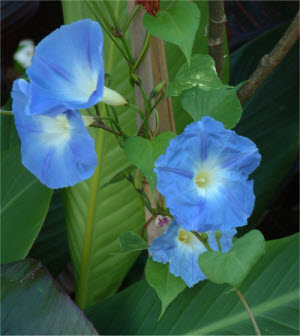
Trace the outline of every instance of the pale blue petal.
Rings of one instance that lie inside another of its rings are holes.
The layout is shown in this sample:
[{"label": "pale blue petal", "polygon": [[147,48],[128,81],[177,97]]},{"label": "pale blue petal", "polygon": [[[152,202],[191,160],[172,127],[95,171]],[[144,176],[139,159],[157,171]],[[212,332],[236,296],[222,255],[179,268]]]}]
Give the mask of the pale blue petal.
[{"label": "pale blue petal", "polygon": [[149,248],[149,251],[152,256],[154,261],[157,261],[165,264],[166,263],[172,258],[177,247],[177,242],[176,244],[175,237],[179,235],[178,234],[179,227],[176,223],[175,221],[172,221],[169,226],[167,230],[159,237],[155,238],[153,242]]},{"label": "pale blue petal", "polygon": [[206,277],[201,270],[198,263],[198,258],[200,254],[195,251],[191,249],[183,248],[179,249],[179,247],[175,252],[174,257],[170,260],[169,271],[176,276],[180,276],[185,282],[189,287],[191,287],[200,281],[206,279]]},{"label": "pale blue petal", "polygon": [[[30,79],[34,84],[31,89],[31,96],[29,110],[31,114],[41,114],[47,113],[58,106],[62,105],[71,110],[85,108],[95,105],[101,98],[103,93],[104,79],[104,73],[102,56],[103,40],[102,31],[98,23],[88,19],[84,19],[61,27],[53,32],[40,42],[36,48],[32,61],[32,65],[27,69],[27,73]],[[48,97],[45,102],[41,102],[41,96]]]},{"label": "pale blue petal", "polygon": [[178,240],[180,226],[173,220],[166,231],[159,237],[155,238],[149,249],[149,251],[154,261],[165,263],[169,262],[169,272],[176,276],[180,276],[186,283],[190,287],[202,280],[206,278],[200,269],[198,263],[198,258],[200,254],[206,251],[206,249],[199,240],[195,237],[189,245],[183,243]]},{"label": "pale blue petal", "polygon": [[[156,161],[154,170],[157,176],[157,188],[165,198],[167,206],[173,216],[184,229],[189,230],[203,231],[220,229],[225,230],[234,227],[245,225],[253,210],[255,198],[253,191],[253,182],[247,181],[249,175],[258,165],[260,161],[260,156],[254,143],[246,138],[238,136],[235,132],[225,129],[222,124],[209,117],[203,117],[200,122],[195,122],[187,126],[183,133],[171,140],[165,154],[160,156]],[[205,188],[199,188],[195,182],[195,178],[200,171],[208,172],[211,177],[212,182],[210,186]]]},{"label": "pale blue petal", "polygon": [[25,108],[28,102],[29,84],[24,80],[18,80],[14,82],[12,94],[13,102],[13,111],[15,118],[16,126],[21,142],[22,162],[26,168],[32,172],[43,184],[53,189],[71,186],[79,182],[92,176],[97,164],[97,158],[94,147],[94,142],[88,133],[80,115],[78,111],[68,111],[55,118],[45,115],[32,116],[25,114]]},{"label": "pale blue petal", "polygon": [[[234,236],[235,236],[237,232],[236,229],[233,228],[226,231],[221,231],[221,235],[220,242],[222,248],[222,252],[226,253],[227,252],[231,249],[232,245],[232,240]],[[208,237],[208,242],[210,246],[214,251],[218,251],[219,250],[216,238],[216,232],[212,231],[206,231],[206,233]]]}]

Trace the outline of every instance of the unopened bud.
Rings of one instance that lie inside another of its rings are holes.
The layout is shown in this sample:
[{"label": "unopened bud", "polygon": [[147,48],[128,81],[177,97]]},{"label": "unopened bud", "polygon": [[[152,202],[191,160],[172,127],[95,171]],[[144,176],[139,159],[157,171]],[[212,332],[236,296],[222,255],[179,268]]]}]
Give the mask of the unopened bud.
[{"label": "unopened bud", "polygon": [[82,114],[82,119],[84,123],[85,126],[87,127],[91,125],[98,120],[99,120],[99,118],[95,116],[83,115]]},{"label": "unopened bud", "polygon": [[115,106],[128,104],[124,97],[120,95],[120,94],[113,90],[104,86],[103,93],[103,95],[100,101],[101,102],[106,104]]},{"label": "unopened bud", "polygon": [[171,218],[167,216],[158,215],[155,220],[155,225],[159,227],[164,227],[168,226],[171,222]]},{"label": "unopened bud", "polygon": [[201,232],[201,236],[204,241],[207,242],[208,241],[208,237],[206,233],[205,232]]},{"label": "unopened bud", "polygon": [[222,235],[220,230],[217,230],[215,236],[217,240],[221,240],[220,239]]},{"label": "unopened bud", "polygon": [[138,168],[135,175],[134,183],[135,187],[138,191],[142,191],[143,189],[142,177],[141,172]]},{"label": "unopened bud", "polygon": [[159,95],[159,94],[163,88],[165,84],[165,81],[164,81],[160,83],[155,86],[155,88],[151,91],[150,96],[151,99],[154,98]]}]

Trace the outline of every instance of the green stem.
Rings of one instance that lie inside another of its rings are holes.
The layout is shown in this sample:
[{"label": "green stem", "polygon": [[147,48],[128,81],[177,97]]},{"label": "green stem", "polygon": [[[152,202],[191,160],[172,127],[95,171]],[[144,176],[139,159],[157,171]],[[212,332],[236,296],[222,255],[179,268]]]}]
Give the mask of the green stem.
[{"label": "green stem", "polygon": [[158,131],[159,127],[159,115],[157,110],[155,108],[155,115],[156,125],[153,135],[153,137],[154,139]]},{"label": "green stem", "polygon": [[120,32],[120,28],[119,27],[118,22],[114,14],[112,7],[111,7],[109,2],[108,0],[104,0],[105,5],[107,9],[112,20],[115,27],[116,32],[118,33]]},{"label": "green stem", "polygon": [[208,242],[204,240],[202,236],[197,232],[195,231],[191,231],[201,242],[206,248],[209,251],[213,251]]},{"label": "green stem", "polygon": [[144,99],[145,106],[148,110],[150,104],[150,100],[148,99],[146,94],[141,84],[139,87]]},{"label": "green stem", "polygon": [[101,117],[101,116],[98,105],[97,104],[95,105],[94,106],[96,113],[100,119]]},{"label": "green stem", "polygon": [[122,136],[123,136],[124,139],[127,139],[128,137],[122,130],[118,124],[115,120],[109,117],[103,117],[100,119],[104,120],[108,120],[109,122],[114,124],[114,125]]},{"label": "green stem", "polygon": [[136,5],[134,10],[132,12],[129,18],[125,24],[122,29],[122,34],[125,35],[128,28],[131,22],[135,16],[141,6],[139,3],[138,5]]},{"label": "green stem", "polygon": [[106,33],[109,38],[110,38],[122,55],[127,62],[128,62],[128,58],[124,52],[120,47],[116,41],[115,37],[112,34],[109,28],[108,30],[105,25],[102,22],[98,15],[92,8],[89,2],[90,1],[85,0],[85,2],[89,9],[94,15],[100,24],[102,28]]},{"label": "green stem", "polygon": [[128,56],[129,63],[130,67],[131,68],[134,63],[134,62],[131,51],[124,36],[122,35],[118,37],[120,38],[120,39]]},{"label": "green stem", "polygon": [[134,63],[131,51],[124,36],[123,35],[120,29],[118,21],[115,16],[112,8],[108,0],[104,0],[104,2],[111,18],[113,22],[115,29],[115,36],[119,38],[120,38],[122,44],[128,56],[128,58],[130,67],[130,69],[133,64]]},{"label": "green stem", "polygon": [[254,328],[257,335],[260,336],[261,336],[261,334],[255,319],[251,311],[251,310],[242,294],[238,289],[234,288],[234,289],[239,297],[245,308],[249,316]]},{"label": "green stem", "polygon": [[155,108],[156,110],[156,108],[161,101],[164,97],[163,93],[151,108],[151,113]]},{"label": "green stem", "polygon": [[95,7],[96,7],[99,14],[99,15],[106,26],[108,30],[109,29],[112,34],[116,33],[115,32],[114,30],[106,18],[100,7],[98,6],[97,2],[96,2],[92,0],[91,2],[94,6]]},{"label": "green stem", "polygon": [[151,37],[151,35],[148,31],[147,33],[144,45],[142,50],[137,60],[133,66],[132,71],[130,72],[134,73],[139,65],[142,61],[150,45]]},{"label": "green stem", "polygon": [[115,119],[118,124],[119,124],[119,119],[117,114],[114,108],[112,107],[114,106],[109,106],[113,113]]},{"label": "green stem", "polygon": [[[114,134],[116,139],[118,143],[121,148],[124,148],[124,143],[117,134]],[[105,104],[105,107],[108,117],[109,115],[109,119],[113,120],[110,117],[111,117],[110,114],[109,110],[108,105]],[[114,125],[111,121],[109,121],[110,123],[111,128],[116,132],[116,129]],[[124,134],[122,134],[123,140],[124,138]],[[119,131],[121,130],[120,128]]]},{"label": "green stem", "polygon": [[139,114],[142,119],[142,120],[146,121],[146,118],[142,110],[141,110],[134,105],[130,104],[126,104],[126,105],[134,110],[139,113]]}]

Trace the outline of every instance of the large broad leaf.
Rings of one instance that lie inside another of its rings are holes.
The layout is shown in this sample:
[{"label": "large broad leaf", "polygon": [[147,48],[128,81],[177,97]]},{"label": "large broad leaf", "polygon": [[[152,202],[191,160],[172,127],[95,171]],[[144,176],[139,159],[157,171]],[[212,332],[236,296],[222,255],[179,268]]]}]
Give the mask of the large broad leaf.
[{"label": "large broad leaf", "polygon": [[[98,165],[94,174],[90,179],[81,183],[76,186],[65,191],[64,197],[67,231],[71,256],[77,285],[77,302],[82,308],[93,304],[117,291],[128,271],[137,257],[137,253],[125,254],[117,254],[119,247],[118,238],[123,231],[140,231],[143,225],[143,217],[142,208],[139,204],[138,197],[130,184],[126,181],[110,185],[100,190],[101,186],[106,183],[122,169],[130,165],[113,135],[95,128],[91,133],[95,140],[98,161]],[[129,101],[134,101],[134,92],[128,81],[128,67],[118,50],[106,35],[104,41],[104,64],[105,72],[109,72],[112,77],[112,88],[121,94]],[[95,19],[84,2],[76,2],[64,1],[63,5],[64,15],[66,23],[85,18]],[[135,113],[125,108],[118,108],[117,112],[122,126],[128,134],[134,134],[136,130]],[[122,26],[127,18],[127,3],[123,1],[111,1],[111,5]],[[103,104],[99,104],[101,114],[105,116],[105,109]],[[105,5],[101,2],[96,3],[105,11]]]},{"label": "large broad leaf", "polygon": [[[1,126],[1,151],[7,150],[10,148],[12,148],[20,143],[20,141],[17,133],[13,116],[3,115],[0,116]],[[10,109],[11,111],[11,107],[10,105]]]},{"label": "large broad leaf", "polygon": [[42,262],[53,276],[55,276],[60,272],[70,259],[69,255],[67,238],[65,225],[65,221],[61,190],[55,190],[53,194],[45,221],[39,234],[34,244],[29,253],[29,256]]},{"label": "large broad leaf", "polygon": [[[227,292],[230,287],[223,285],[218,285],[205,281],[190,289],[183,291],[167,310],[158,324],[157,319],[160,313],[160,303],[154,291],[146,282],[142,281],[134,285],[110,299],[90,309],[87,314],[98,330],[104,334],[129,335],[167,335],[171,334],[182,335],[190,334],[195,335],[254,335],[254,330],[248,315],[235,292]],[[248,303],[255,317],[262,335],[299,335],[299,262],[298,258],[299,236],[295,235],[279,240],[267,242],[267,252],[250,274],[240,290]]]},{"label": "large broad leaf", "polygon": [[[256,200],[254,212],[250,220],[251,226],[255,223],[261,215],[263,211],[270,201],[283,180],[286,176],[296,157],[298,152],[298,120],[299,74],[299,59],[298,44],[288,54],[282,62],[268,78],[249,101],[245,105],[241,120],[236,128],[236,132],[240,135],[248,137],[256,143],[262,157],[262,160],[260,165],[253,174],[254,182],[254,191],[256,196]],[[286,27],[280,27],[247,44],[235,52],[232,56],[232,84],[234,85],[247,79],[257,66],[261,57],[270,51],[282,36]]]},{"label": "large broad leaf", "polygon": [[196,4],[191,2],[177,1],[178,2],[173,2],[159,10],[156,17],[146,13],[143,18],[143,23],[148,31],[155,36],[163,40],[176,44],[181,50],[185,56],[189,65],[190,63],[192,50],[194,39],[200,23],[200,12]]},{"label": "large broad leaf", "polygon": [[20,145],[15,147],[2,153],[1,172],[1,263],[6,263],[21,260],[26,256],[34,242],[40,230],[46,216],[52,194],[52,190],[43,185],[22,165],[21,160]]},{"label": "large broad leaf", "polygon": [[134,232],[130,231],[124,231],[119,238],[120,248],[120,253],[126,253],[135,251],[139,251],[143,250],[148,249],[148,245],[144,239],[141,236]]},{"label": "large broad leaf", "polygon": [[47,271],[38,263],[33,260],[29,259],[28,260],[1,266],[1,333],[5,335],[9,334],[18,335],[97,335],[96,331],[92,325],[78,308],[72,301],[54,282]]}]

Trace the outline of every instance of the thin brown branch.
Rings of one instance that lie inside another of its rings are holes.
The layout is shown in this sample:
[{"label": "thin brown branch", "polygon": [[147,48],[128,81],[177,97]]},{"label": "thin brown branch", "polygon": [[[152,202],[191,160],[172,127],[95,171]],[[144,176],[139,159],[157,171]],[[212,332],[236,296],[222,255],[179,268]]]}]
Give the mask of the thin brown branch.
[{"label": "thin brown branch", "polygon": [[299,38],[299,11],[295,18],[282,37],[277,44],[270,53],[263,56],[258,66],[249,79],[237,92],[238,97],[242,105],[249,99],[283,59]]},{"label": "thin brown branch", "polygon": [[253,325],[255,331],[258,336],[261,336],[261,334],[255,319],[251,311],[251,310],[242,294],[239,290],[235,288],[235,290],[240,299],[244,306],[248,314]]},{"label": "thin brown branch", "polygon": [[225,29],[226,17],[224,8],[224,4],[223,0],[209,0],[209,37],[208,41],[209,47],[209,55],[214,59],[216,67],[217,72],[220,79],[222,79],[222,75],[224,67],[225,62],[224,57],[224,41]]},{"label": "thin brown branch", "polygon": [[104,129],[106,131],[114,134],[118,136],[121,136],[121,133],[116,130],[114,130],[108,126],[101,120],[99,119],[100,120],[95,120],[95,122],[88,126],[92,127]]}]

